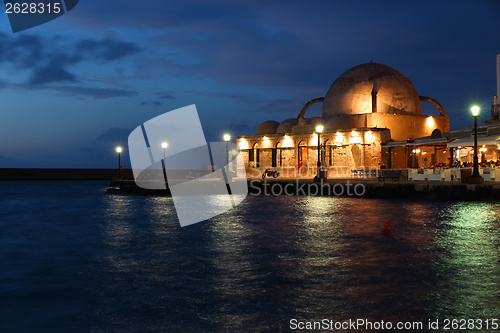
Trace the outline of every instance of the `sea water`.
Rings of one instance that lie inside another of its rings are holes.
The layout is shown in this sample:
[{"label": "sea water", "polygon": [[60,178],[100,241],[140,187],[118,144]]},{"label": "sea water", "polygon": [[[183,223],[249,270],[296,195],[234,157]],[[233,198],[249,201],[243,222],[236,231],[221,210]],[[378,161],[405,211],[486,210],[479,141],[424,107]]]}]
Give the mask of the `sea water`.
[{"label": "sea water", "polygon": [[[438,322],[441,331],[447,320],[473,319],[481,321],[484,327],[500,317],[500,202],[436,202],[333,197],[267,196],[248,197],[241,205],[213,219],[183,228],[179,226],[172,199],[162,196],[105,194],[106,182],[29,181],[25,182],[0,182],[0,333],[43,332],[285,332],[316,322],[342,323],[359,319],[374,322],[421,322],[425,331],[430,322]],[[386,224],[393,226],[389,234],[381,232]]]}]

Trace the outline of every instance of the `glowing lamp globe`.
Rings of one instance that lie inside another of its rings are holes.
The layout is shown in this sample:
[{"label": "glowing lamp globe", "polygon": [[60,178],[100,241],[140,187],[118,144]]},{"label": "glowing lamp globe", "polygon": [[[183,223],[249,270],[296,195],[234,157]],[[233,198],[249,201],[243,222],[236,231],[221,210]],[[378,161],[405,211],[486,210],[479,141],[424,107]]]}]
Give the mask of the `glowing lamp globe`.
[{"label": "glowing lamp globe", "polygon": [[479,116],[479,114],[480,108],[477,106],[473,106],[471,109],[471,110],[473,117],[475,117]]}]

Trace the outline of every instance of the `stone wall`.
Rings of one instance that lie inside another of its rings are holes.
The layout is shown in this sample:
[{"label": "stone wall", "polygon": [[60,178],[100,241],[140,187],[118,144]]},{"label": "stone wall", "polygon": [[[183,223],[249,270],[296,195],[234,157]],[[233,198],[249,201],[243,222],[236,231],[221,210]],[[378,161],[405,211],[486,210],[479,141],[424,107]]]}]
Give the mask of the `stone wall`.
[{"label": "stone wall", "polygon": [[418,116],[394,114],[371,113],[366,115],[367,117],[367,123],[368,127],[380,127],[389,128],[391,132],[391,139],[394,141],[400,141],[407,140],[410,138],[416,138],[430,136],[435,129],[440,129],[442,133],[449,131],[449,117],[435,116]]},{"label": "stone wall", "polygon": [[[242,148],[242,154],[249,177],[259,177],[265,168],[272,168],[272,148],[279,146],[282,152],[282,166],[275,168],[280,171],[283,177],[301,177],[308,178],[316,174],[318,158],[317,138],[316,134],[310,133],[309,134],[285,135],[278,134],[245,136],[243,140],[238,137],[237,142],[240,147],[259,147],[260,161],[260,166],[256,167],[255,163],[249,163],[249,149]],[[381,143],[389,141],[391,134],[388,129],[378,128],[373,128],[369,130],[365,129],[337,131],[321,134],[321,142],[323,146],[326,142],[327,148],[325,153],[329,153],[331,148],[331,163],[325,159],[324,167],[328,169],[329,173],[335,174],[350,175],[350,170],[375,168],[379,168],[383,158],[382,153]],[[299,147],[306,147],[303,158],[302,168],[298,170]],[[339,145],[336,139],[339,135],[343,137],[343,143]],[[357,138],[358,143],[353,143],[352,138]]]}]

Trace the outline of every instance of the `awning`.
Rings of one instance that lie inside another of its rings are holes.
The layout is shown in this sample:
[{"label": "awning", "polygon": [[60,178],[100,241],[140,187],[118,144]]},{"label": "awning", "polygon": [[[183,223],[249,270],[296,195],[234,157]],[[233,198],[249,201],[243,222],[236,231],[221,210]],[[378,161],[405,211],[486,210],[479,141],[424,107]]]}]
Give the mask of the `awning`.
[{"label": "awning", "polygon": [[[452,141],[447,144],[447,147],[473,147],[474,145],[474,137],[465,137],[467,138],[463,138],[457,139]],[[477,138],[477,142],[478,146],[487,145],[497,145],[497,141],[499,141],[500,140],[500,136],[496,135],[494,136],[482,136]]]},{"label": "awning", "polygon": [[413,142],[408,144],[411,146],[421,146],[419,145],[426,146],[439,145],[443,145],[448,142],[448,139],[446,138],[439,138],[435,139],[432,139],[416,140]]},{"label": "awning", "polygon": [[382,146],[387,148],[396,147],[404,146],[408,145],[408,141],[404,140],[406,141],[390,142],[382,145]]},{"label": "awning", "polygon": [[427,138],[428,139],[416,140],[408,140],[395,142],[391,142],[384,145],[383,146],[387,148],[395,147],[408,146],[429,146],[438,145],[442,146],[447,143],[448,139],[446,138],[437,138],[433,139]]}]

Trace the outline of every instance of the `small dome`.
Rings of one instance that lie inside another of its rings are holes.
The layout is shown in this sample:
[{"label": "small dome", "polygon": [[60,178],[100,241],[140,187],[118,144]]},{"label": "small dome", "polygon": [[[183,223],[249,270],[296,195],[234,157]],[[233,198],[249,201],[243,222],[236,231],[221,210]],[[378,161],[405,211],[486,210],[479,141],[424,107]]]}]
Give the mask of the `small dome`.
[{"label": "small dome", "polygon": [[271,120],[269,120],[260,124],[256,129],[254,134],[257,135],[274,134],[280,124],[279,122]]},{"label": "small dome", "polygon": [[323,125],[324,127],[324,122],[322,117],[313,117],[309,118],[306,118],[307,124],[313,127],[313,131],[317,125]]},{"label": "small dome", "polygon": [[345,129],[349,129],[358,127],[362,127],[361,126],[357,126],[355,119],[350,115],[346,114],[338,114],[328,118],[328,119],[325,124],[325,129],[331,131]]},{"label": "small dome", "polygon": [[365,63],[351,68],[338,77],[328,90],[323,103],[322,112],[322,116],[325,118],[341,113],[352,114],[357,114],[372,113],[372,108],[373,96],[376,96],[376,112],[381,113],[388,113],[412,115],[421,115],[421,106],[419,96],[415,88],[408,78],[398,71],[386,65],[374,63]]},{"label": "small dome", "polygon": [[292,128],[298,123],[298,120],[295,118],[291,118],[284,121],[280,124],[276,130],[276,134],[277,133],[283,134],[292,132]]}]

